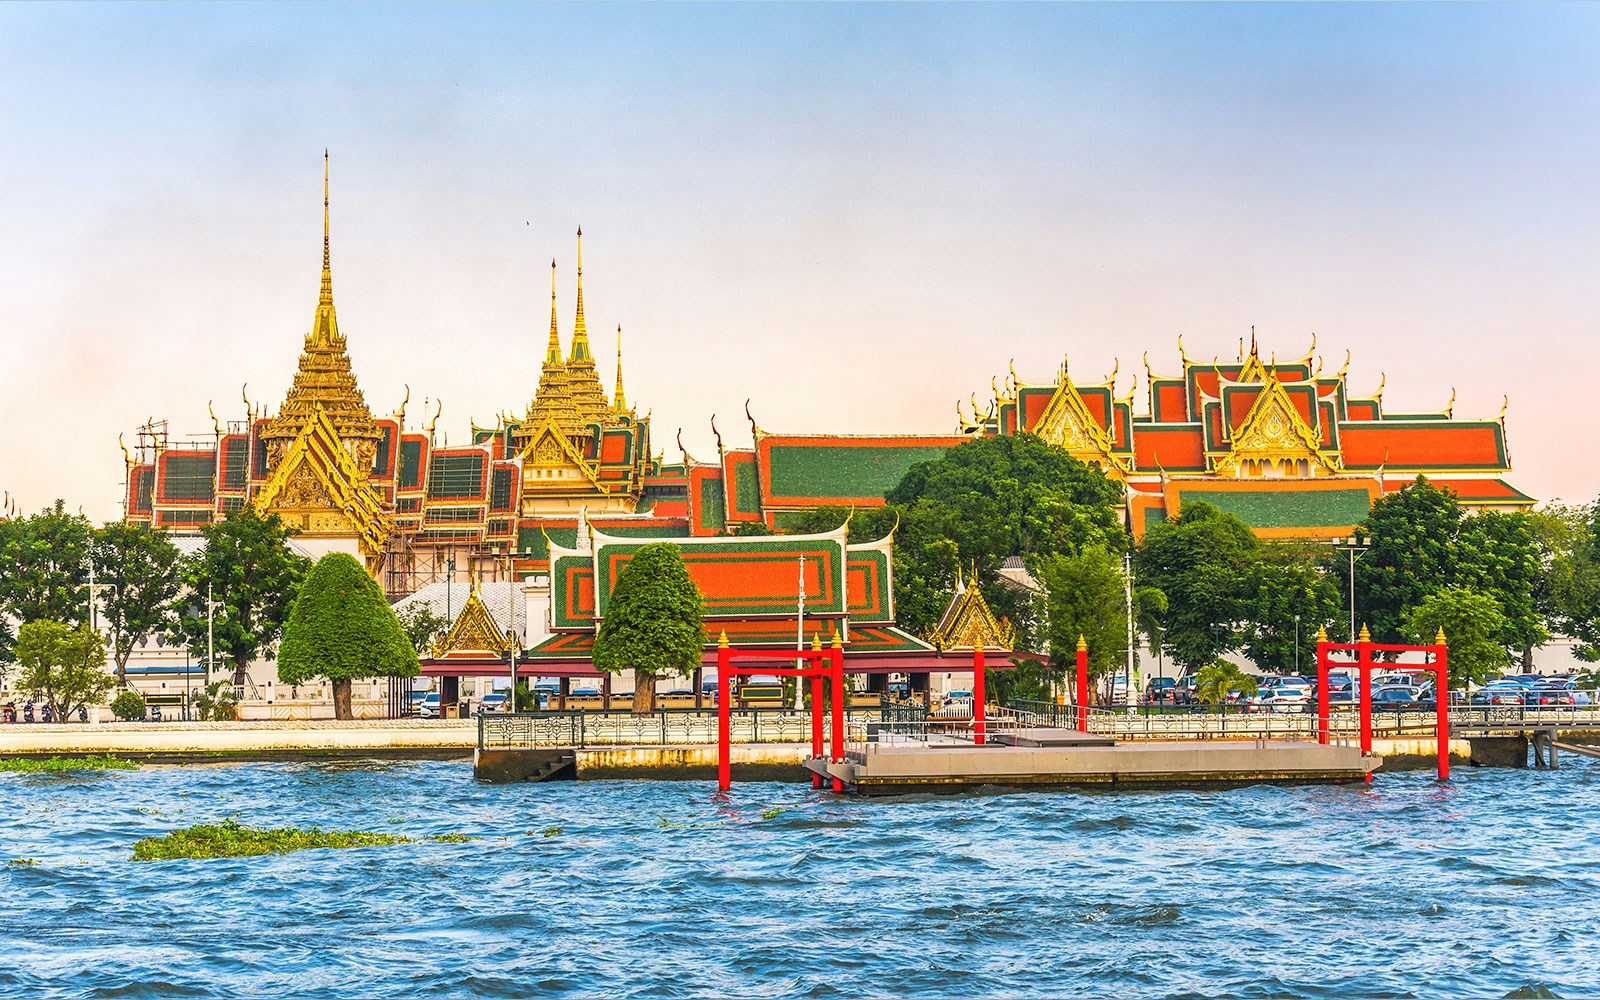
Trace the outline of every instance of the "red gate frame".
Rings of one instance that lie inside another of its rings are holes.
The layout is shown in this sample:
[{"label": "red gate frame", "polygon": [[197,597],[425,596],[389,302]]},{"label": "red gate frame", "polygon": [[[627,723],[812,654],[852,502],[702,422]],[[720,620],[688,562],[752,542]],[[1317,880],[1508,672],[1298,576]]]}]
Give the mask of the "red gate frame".
[{"label": "red gate frame", "polygon": [[[822,680],[827,678],[832,680],[830,696],[832,717],[830,759],[834,763],[842,762],[844,741],[843,672],[843,649],[840,634],[835,632],[829,650],[821,649],[820,637],[814,637],[811,651],[764,649],[736,649],[729,646],[726,631],[719,633],[717,652],[718,766],[719,791],[727,791],[731,788],[730,731],[731,697],[729,680],[732,675],[758,674],[812,678],[812,756],[821,759],[823,751],[823,705]],[[738,666],[731,661],[735,657],[783,660],[804,660],[815,665],[806,667]],[[832,791],[843,792],[843,782],[835,776],[832,780]],[[821,787],[821,776],[813,772],[812,783],[814,788]]]},{"label": "red gate frame", "polygon": [[[1421,652],[1433,659],[1423,664],[1381,664],[1385,669],[1396,672],[1431,673],[1435,674],[1437,754],[1437,773],[1440,781],[1449,779],[1448,662],[1447,642],[1441,628],[1434,644],[1425,646],[1413,645],[1380,644],[1371,642],[1368,630],[1363,626],[1355,644],[1337,644],[1327,641],[1325,630],[1319,630],[1316,648],[1318,707],[1318,742],[1325,745],[1329,742],[1330,708],[1328,701],[1328,685],[1331,662],[1327,655],[1333,651],[1356,652],[1356,662],[1339,661],[1340,666],[1356,666],[1358,672],[1361,751],[1369,756],[1372,749],[1372,711],[1370,679],[1375,665],[1372,658],[1373,652]],[[1370,771],[1365,780],[1373,780]]]}]

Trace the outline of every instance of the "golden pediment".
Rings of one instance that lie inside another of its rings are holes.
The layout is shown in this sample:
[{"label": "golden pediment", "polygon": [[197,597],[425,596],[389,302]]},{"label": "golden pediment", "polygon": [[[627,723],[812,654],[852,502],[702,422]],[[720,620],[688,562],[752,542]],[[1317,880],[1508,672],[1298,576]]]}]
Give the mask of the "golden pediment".
[{"label": "golden pediment", "polygon": [[287,447],[253,502],[259,511],[296,514],[294,523],[308,531],[337,534],[346,531],[358,535],[370,556],[383,552],[391,526],[381,498],[346,449],[326,411],[318,405],[292,442]]},{"label": "golden pediment", "polygon": [[1063,376],[1058,388],[1032,432],[1047,442],[1062,448],[1081,461],[1098,463],[1108,472],[1127,473],[1128,467],[1125,459],[1114,454],[1114,441],[1110,433],[1096,421],[1082,397],[1067,377]]},{"label": "golden pediment", "polygon": [[1339,472],[1337,457],[1322,452],[1320,437],[1301,414],[1280,381],[1269,377],[1246,417],[1232,437],[1230,453],[1216,459],[1216,472],[1240,470],[1245,463],[1257,463],[1261,466],[1281,469],[1285,463],[1306,462],[1306,472],[1313,473],[1317,468],[1329,473]]},{"label": "golden pediment", "polygon": [[513,643],[497,626],[474,585],[463,608],[447,633],[432,649],[433,658],[438,658],[454,653],[488,653],[498,657],[510,649]]}]

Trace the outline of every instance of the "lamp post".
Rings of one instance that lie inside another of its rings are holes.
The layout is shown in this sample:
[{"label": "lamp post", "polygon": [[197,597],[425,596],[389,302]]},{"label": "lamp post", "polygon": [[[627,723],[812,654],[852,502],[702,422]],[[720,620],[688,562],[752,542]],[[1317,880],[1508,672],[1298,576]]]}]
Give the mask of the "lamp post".
[{"label": "lamp post", "polygon": [[[805,587],[805,557],[802,553],[799,559],[797,633],[797,650],[804,651],[804,621],[806,592]],[[803,710],[803,687],[797,675],[795,682],[795,693],[794,710],[799,711]],[[804,660],[797,658],[795,662],[796,669],[803,669],[806,664]]]},{"label": "lamp post", "polygon": [[1349,585],[1349,636],[1352,643],[1356,642],[1355,586],[1354,567],[1358,552],[1365,554],[1371,547],[1360,542],[1358,537],[1350,537],[1342,541],[1341,546],[1346,549],[1349,559],[1348,581]]},{"label": "lamp post", "polygon": [[1294,617],[1295,625],[1295,674],[1300,675],[1300,629],[1301,615],[1297,613]]}]

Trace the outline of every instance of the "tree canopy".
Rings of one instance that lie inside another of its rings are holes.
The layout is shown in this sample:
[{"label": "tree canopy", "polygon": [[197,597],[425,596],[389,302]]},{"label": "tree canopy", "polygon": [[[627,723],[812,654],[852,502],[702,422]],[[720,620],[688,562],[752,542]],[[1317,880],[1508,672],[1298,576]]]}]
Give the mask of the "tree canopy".
[{"label": "tree canopy", "polygon": [[0,602],[0,614],[8,614],[22,622],[49,620],[77,625],[89,621],[88,569],[92,527],[84,516],[66,513],[64,501],[57,499],[53,506],[26,518],[0,522]]},{"label": "tree canopy", "polygon": [[354,557],[344,553],[328,553],[317,562],[301,585],[285,628],[278,658],[279,680],[297,686],[318,675],[333,683],[336,718],[351,718],[350,683],[354,679],[380,676],[413,677],[419,672],[418,653],[377,584]]},{"label": "tree canopy", "polygon": [[1164,617],[1166,646],[1178,663],[1190,669],[1200,669],[1241,644],[1241,626],[1247,621],[1252,593],[1251,582],[1258,577],[1261,548],[1253,532],[1236,517],[1197,499],[1185,502],[1179,517],[1151,525],[1136,555],[1137,578],[1162,590],[1169,603]]},{"label": "tree canopy", "polygon": [[163,530],[114,521],[95,532],[90,549],[95,570],[101,621],[112,638],[112,654],[119,684],[126,685],[126,664],[136,644],[171,627],[175,602],[182,586],[179,576],[179,552]]},{"label": "tree canopy", "polygon": [[601,670],[613,674],[632,669],[635,674],[634,711],[645,712],[654,710],[654,680],[659,675],[688,675],[700,666],[705,643],[702,597],[686,569],[677,546],[667,541],[643,545],[632,554],[619,576],[595,639],[592,663]]},{"label": "tree canopy", "polygon": [[[200,527],[205,547],[181,564],[180,575],[190,594],[175,623],[171,640],[186,643],[196,657],[204,658],[207,646],[206,592],[209,585],[217,605],[214,617],[214,639],[219,661],[232,665],[235,683],[242,683],[250,663],[258,657],[271,658],[301,581],[310,568],[310,560],[292,551],[287,543],[293,532],[285,528],[277,513],[263,517],[249,504],[226,515],[225,520]],[[217,666],[208,663],[208,672]]]},{"label": "tree canopy", "polygon": [[1436,590],[1407,612],[1402,621],[1402,633],[1408,642],[1424,645],[1433,643],[1441,629],[1445,635],[1448,652],[1447,663],[1450,687],[1458,687],[1467,682],[1482,683],[1510,666],[1510,656],[1501,639],[1509,625],[1496,600],[1491,596],[1458,586],[1448,586]]},{"label": "tree canopy", "polygon": [[69,714],[89,705],[100,702],[115,682],[105,669],[106,653],[98,633],[86,624],[77,625],[41,619],[23,623],[19,630],[16,652],[20,666],[16,687],[30,697],[43,701],[49,706],[56,722],[64,722]]},{"label": "tree canopy", "polygon": [[1075,554],[1054,554],[1041,561],[1039,581],[1045,586],[1050,664],[1059,676],[1075,665],[1077,638],[1086,638],[1089,674],[1097,678],[1119,670],[1125,661],[1127,646],[1127,608],[1124,571],[1118,558],[1101,547],[1089,546]]}]

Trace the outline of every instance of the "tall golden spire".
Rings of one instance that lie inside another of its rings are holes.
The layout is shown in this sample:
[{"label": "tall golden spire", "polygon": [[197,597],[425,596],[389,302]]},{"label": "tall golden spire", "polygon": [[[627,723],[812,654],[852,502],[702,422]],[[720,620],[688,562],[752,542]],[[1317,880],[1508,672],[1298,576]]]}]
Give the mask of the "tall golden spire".
[{"label": "tall golden spire", "polygon": [[269,461],[274,461],[284,445],[298,436],[318,406],[324,409],[360,467],[371,465],[370,453],[381,436],[357,383],[346,350],[346,342],[338,331],[331,284],[331,238],[329,184],[329,155],[325,148],[324,179],[324,236],[320,291],[311,329],[304,339],[304,346],[292,385],[277,416],[261,434],[269,444]]},{"label": "tall golden spire", "polygon": [[618,414],[627,413],[627,407],[623,379],[621,333],[621,327],[619,323],[617,330],[616,377],[616,384],[613,402],[613,408]]},{"label": "tall golden spire", "polygon": [[551,320],[545,357],[535,398],[528,405],[521,436],[527,437],[538,431],[548,418],[564,430],[574,429],[579,421],[571,396],[567,366],[563,361],[558,326],[556,291],[556,261],[552,260]]},{"label": "tall golden spire", "polygon": [[610,410],[605,393],[598,377],[587,334],[583,297],[581,248],[582,229],[578,227],[578,263],[577,298],[574,337],[567,360],[568,383],[580,425],[591,422],[603,423]]}]

